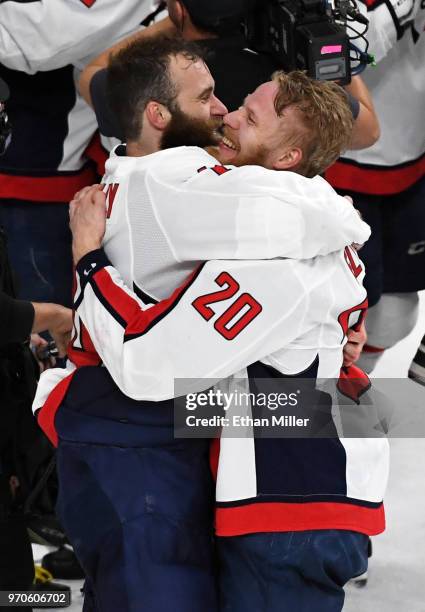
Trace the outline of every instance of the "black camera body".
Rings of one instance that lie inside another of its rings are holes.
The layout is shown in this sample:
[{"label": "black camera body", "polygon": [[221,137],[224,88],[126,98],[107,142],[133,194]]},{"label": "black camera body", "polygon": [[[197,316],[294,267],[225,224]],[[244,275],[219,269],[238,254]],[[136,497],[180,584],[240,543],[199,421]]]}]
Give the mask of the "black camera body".
[{"label": "black camera body", "polygon": [[331,10],[325,0],[260,0],[255,11],[246,19],[245,26],[246,36],[251,47],[257,51],[271,54],[286,71],[297,70],[305,70],[310,77],[320,80],[335,80],[344,85],[351,81],[349,38],[344,28],[336,23]]}]

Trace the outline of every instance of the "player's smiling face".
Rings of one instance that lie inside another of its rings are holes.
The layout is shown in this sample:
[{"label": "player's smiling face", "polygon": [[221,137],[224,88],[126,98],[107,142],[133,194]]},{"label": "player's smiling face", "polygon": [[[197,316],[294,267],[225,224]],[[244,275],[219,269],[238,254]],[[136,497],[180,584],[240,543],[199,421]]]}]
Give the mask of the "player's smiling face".
[{"label": "player's smiling face", "polygon": [[206,147],[218,145],[221,137],[219,131],[222,125],[223,114],[227,113],[227,109],[214,94],[214,81],[207,66],[202,60],[193,61],[181,55],[179,55],[170,59],[170,75],[177,92],[173,106],[169,106],[170,117],[167,125],[163,131],[160,145],[161,149],[173,148],[181,146],[191,146]]},{"label": "player's smiling face", "polygon": [[178,93],[176,101],[182,112],[195,119],[208,121],[214,119],[221,123],[222,118],[227,112],[227,108],[214,94],[215,83],[207,66],[202,60],[192,61],[181,55],[172,58],[170,62],[170,71],[171,77],[176,85]]},{"label": "player's smiling face", "polygon": [[261,165],[267,168],[273,169],[284,144],[284,137],[285,131],[291,132],[291,109],[285,112],[285,117],[278,117],[274,106],[274,102],[278,89],[276,82],[268,82],[257,88],[254,93],[248,95],[243,104],[238,110],[228,114],[224,118],[223,138],[219,147],[219,157],[221,162],[225,164],[232,164],[238,166],[249,164]]}]

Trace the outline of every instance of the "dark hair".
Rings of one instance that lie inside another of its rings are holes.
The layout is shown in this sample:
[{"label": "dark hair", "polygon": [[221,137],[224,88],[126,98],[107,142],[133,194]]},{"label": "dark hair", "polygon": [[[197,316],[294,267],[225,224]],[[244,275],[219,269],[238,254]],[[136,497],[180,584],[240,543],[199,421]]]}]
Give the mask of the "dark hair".
[{"label": "dark hair", "polygon": [[138,140],[143,126],[143,113],[149,101],[153,100],[164,105],[172,111],[176,104],[175,100],[179,92],[171,79],[169,69],[171,57],[181,55],[193,62],[204,58],[201,50],[195,43],[187,42],[181,38],[158,38],[144,41],[134,41],[111,57],[107,70],[107,90],[108,102],[120,125],[122,134],[127,141]]}]

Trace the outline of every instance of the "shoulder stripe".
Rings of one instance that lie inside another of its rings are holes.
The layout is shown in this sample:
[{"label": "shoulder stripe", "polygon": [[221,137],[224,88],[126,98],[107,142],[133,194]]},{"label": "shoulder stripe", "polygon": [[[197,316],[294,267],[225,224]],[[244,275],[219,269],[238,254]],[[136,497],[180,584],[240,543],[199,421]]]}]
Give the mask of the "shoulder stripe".
[{"label": "shoulder stripe", "polygon": [[176,289],[170,297],[147,308],[143,309],[139,303],[126,292],[115,284],[108,270],[104,268],[100,270],[92,276],[90,283],[96,296],[106,309],[125,330],[125,336],[124,341],[132,340],[145,334],[168,314],[179,302],[185,293],[198,276],[205,264],[202,264],[193,272],[182,286]]},{"label": "shoulder stripe", "polygon": [[230,171],[232,169],[222,165],[217,165],[209,167],[205,166],[201,167],[197,170],[198,174],[206,170],[212,170],[216,174],[220,176]]},{"label": "shoulder stripe", "polygon": [[203,263],[193,272],[182,286],[176,289],[170,297],[157,303],[146,311],[146,316],[143,321],[135,321],[127,328],[124,341],[132,340],[145,334],[170,313],[178,304],[187,291],[195,281],[206,263]]},{"label": "shoulder stripe", "polygon": [[232,169],[226,167],[222,165],[217,165],[211,168],[216,174],[220,176],[226,173]]}]

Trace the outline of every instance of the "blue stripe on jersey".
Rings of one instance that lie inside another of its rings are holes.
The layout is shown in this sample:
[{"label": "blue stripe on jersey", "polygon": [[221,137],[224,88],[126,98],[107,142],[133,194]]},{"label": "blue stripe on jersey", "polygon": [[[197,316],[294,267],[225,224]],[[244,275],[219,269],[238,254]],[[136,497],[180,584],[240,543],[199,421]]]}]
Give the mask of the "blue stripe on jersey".
[{"label": "blue stripe on jersey", "polygon": [[[259,496],[268,495],[278,496],[347,495],[346,472],[346,452],[339,439],[332,417],[332,401],[329,395],[315,389],[319,361],[317,357],[310,367],[303,372],[292,376],[286,376],[269,366],[258,362],[248,367],[250,393],[285,393],[285,379],[294,391],[293,380],[302,379],[302,397],[308,410],[308,416],[312,414],[311,406],[318,406],[314,412],[314,431],[326,432],[327,437],[315,438],[288,437],[282,438],[262,438],[260,431],[256,427],[255,452],[257,491]],[[252,410],[254,418],[262,417],[255,406]],[[307,387],[311,379],[311,390]]]}]

